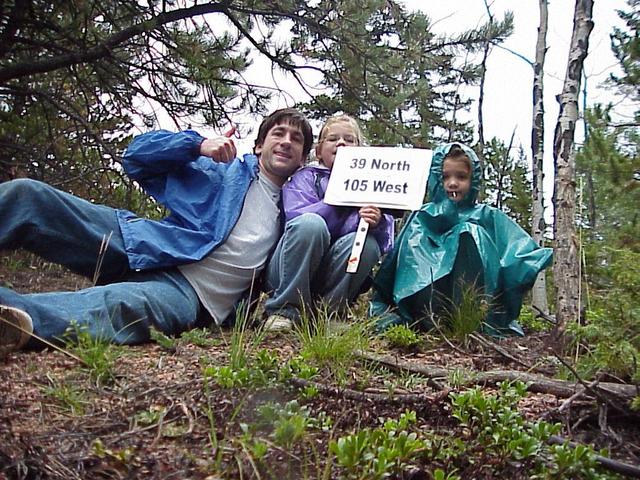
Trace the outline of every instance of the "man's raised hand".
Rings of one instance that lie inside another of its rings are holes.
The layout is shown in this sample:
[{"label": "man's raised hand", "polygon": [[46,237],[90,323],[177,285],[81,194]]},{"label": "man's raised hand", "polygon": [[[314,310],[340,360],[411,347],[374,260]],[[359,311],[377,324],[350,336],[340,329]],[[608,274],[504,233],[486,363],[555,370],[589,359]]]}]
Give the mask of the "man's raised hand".
[{"label": "man's raised hand", "polygon": [[235,132],[235,126],[232,126],[223,136],[207,139],[202,142],[200,146],[200,154],[211,158],[218,162],[227,163],[233,160],[237,156],[237,151],[233,139],[231,138]]}]

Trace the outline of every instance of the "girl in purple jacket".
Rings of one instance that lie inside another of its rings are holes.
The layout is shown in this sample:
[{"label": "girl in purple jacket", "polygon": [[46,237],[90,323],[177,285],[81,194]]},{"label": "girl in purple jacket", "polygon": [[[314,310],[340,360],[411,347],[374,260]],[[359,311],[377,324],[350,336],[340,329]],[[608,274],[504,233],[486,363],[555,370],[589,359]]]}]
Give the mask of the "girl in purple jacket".
[{"label": "girl in purple jacket", "polygon": [[[265,326],[268,330],[289,330],[298,318],[302,309],[310,310],[313,301],[321,300],[333,308],[343,307],[355,299],[368,275],[380,256],[391,249],[394,235],[392,216],[383,214],[376,206],[366,206],[361,208],[332,206],[325,203],[324,198],[337,150],[340,146],[357,146],[363,143],[361,131],[356,121],[348,115],[338,115],[328,119],[321,130],[315,152],[319,165],[310,165],[298,171],[283,188],[283,202],[286,224],[284,233],[279,242],[267,269],[267,286],[271,296],[264,305],[268,316]],[[346,265],[353,243],[357,226],[360,218],[365,219],[370,227],[361,257],[357,273],[346,273]]]}]

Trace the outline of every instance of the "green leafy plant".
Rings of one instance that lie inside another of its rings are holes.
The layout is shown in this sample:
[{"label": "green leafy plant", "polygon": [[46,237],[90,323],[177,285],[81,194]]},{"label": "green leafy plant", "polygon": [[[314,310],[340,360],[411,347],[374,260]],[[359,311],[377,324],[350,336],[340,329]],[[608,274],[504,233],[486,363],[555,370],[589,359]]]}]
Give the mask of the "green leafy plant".
[{"label": "green leafy plant", "polygon": [[417,433],[408,431],[416,422],[416,413],[408,410],[397,419],[387,419],[382,426],[374,429],[363,429],[351,435],[341,437],[330,442],[329,447],[330,452],[334,455],[339,465],[345,469],[349,478],[383,479],[393,475],[399,475],[406,469],[410,461],[418,456],[426,447],[425,441],[419,438]]},{"label": "green leafy plant", "polygon": [[421,344],[421,336],[408,326],[404,325],[395,325],[387,329],[383,334],[383,336],[391,347],[393,347],[407,350],[415,348]]},{"label": "green leafy plant", "polygon": [[309,400],[314,398],[318,396],[319,392],[318,388],[312,385],[309,385],[305,387],[300,391],[300,396],[304,399]]},{"label": "green leafy plant", "polygon": [[269,445],[265,442],[258,440],[254,440],[250,446],[251,452],[256,459],[260,460],[267,454],[269,449]]},{"label": "green leafy plant", "polygon": [[245,449],[250,452],[253,459],[260,461],[266,456],[270,448],[268,443],[258,438],[254,438],[254,432],[250,425],[246,423],[240,423],[240,428],[243,434],[236,441]]},{"label": "green leafy plant", "polygon": [[220,344],[221,340],[212,336],[212,332],[208,329],[204,328],[198,328],[183,332],[180,336],[180,339],[191,344],[204,348],[216,346]]},{"label": "green leafy plant", "polygon": [[119,462],[124,465],[129,465],[134,460],[135,452],[132,448],[126,448],[118,450],[114,450],[106,447],[102,441],[98,438],[91,444],[91,450],[93,454],[100,458],[111,458]]},{"label": "green leafy plant", "polygon": [[93,380],[99,385],[103,385],[111,383],[115,381],[115,367],[116,361],[122,353],[121,348],[100,337],[93,337],[86,328],[80,327],[77,323],[72,323],[65,333],[64,338],[65,349],[80,359]]},{"label": "green leafy plant", "polygon": [[297,356],[288,360],[281,368],[279,374],[280,380],[284,381],[295,377],[307,380],[311,380],[318,375],[319,371],[317,367],[310,365],[302,356]]},{"label": "green leafy plant", "polygon": [[267,350],[263,349],[255,354],[251,359],[245,358],[241,363],[245,364],[241,366],[231,364],[223,366],[207,366],[203,368],[203,374],[206,379],[213,379],[217,385],[223,388],[263,387],[276,382],[280,377],[280,370],[278,366],[279,360],[276,354]]},{"label": "green leafy plant", "polygon": [[572,323],[568,325],[568,331],[573,341],[573,347],[578,353],[578,360],[576,364],[576,370],[584,378],[591,379],[596,373],[604,371],[632,381],[640,382],[640,369],[638,365],[640,358],[640,312],[634,322],[633,313],[629,312],[631,316],[620,324],[611,317],[615,318],[615,310],[599,308],[586,311],[587,324]]},{"label": "green leafy plant", "polygon": [[571,446],[565,443],[561,445],[553,445],[549,447],[550,459],[548,463],[541,465],[536,469],[536,473],[532,477],[533,479],[564,478],[597,480],[616,479],[621,478],[614,474],[602,471],[598,466],[595,457],[595,453],[591,447],[583,445]]},{"label": "green leafy plant", "polygon": [[258,414],[258,427],[271,430],[271,435],[275,443],[286,448],[290,448],[294,444],[303,438],[308,428],[315,428],[327,431],[331,426],[333,420],[323,412],[319,412],[315,417],[311,415],[308,407],[300,405],[296,400],[288,401],[284,406],[271,402],[259,406],[257,410]]},{"label": "green leafy plant", "polygon": [[[568,338],[573,340],[573,347],[577,359],[575,367],[580,376],[586,379],[591,379],[598,373],[610,373],[628,381],[640,383],[640,270],[640,254],[636,249],[627,247],[637,241],[638,235],[632,235],[616,247],[601,240],[593,240],[584,246],[586,275],[589,287],[585,289],[587,309],[579,322],[568,324]],[[613,245],[617,243],[612,237]]]},{"label": "green leafy plant", "polygon": [[292,445],[303,437],[306,431],[307,425],[307,418],[303,415],[299,413],[293,413],[288,415],[279,417],[274,424],[273,436],[275,443],[286,448],[290,448]]},{"label": "green leafy plant", "polygon": [[468,432],[466,450],[471,451],[479,447],[483,449],[486,462],[488,456],[495,457],[494,465],[504,462],[519,461],[536,473],[531,477],[536,479],[563,478],[589,479],[594,478],[617,478],[597,470],[595,462],[595,453],[591,447],[580,446],[576,449],[566,445],[549,446],[547,442],[551,435],[556,435],[560,430],[560,425],[542,421],[534,422],[526,421],[517,410],[516,405],[526,394],[527,386],[521,382],[504,382],[499,385],[499,391],[494,395],[484,394],[478,387],[459,394],[451,393],[452,414]]},{"label": "green leafy plant", "polygon": [[428,383],[428,379],[418,374],[407,371],[404,371],[394,375],[397,380],[398,385],[407,390],[415,390],[417,386]]},{"label": "green leafy plant", "polygon": [[452,388],[459,388],[464,385],[467,384],[474,374],[473,372],[467,369],[460,367],[456,367],[449,371],[448,376],[448,381]]},{"label": "green leafy plant", "polygon": [[532,308],[528,307],[523,307],[518,318],[518,321],[526,331],[533,332],[543,332],[548,331],[552,328],[553,324],[549,321],[543,319],[537,316],[534,312]]},{"label": "green leafy plant", "polygon": [[466,342],[470,334],[474,333],[480,329],[490,309],[490,297],[482,293],[480,289],[474,284],[461,281],[458,287],[456,298],[448,302],[448,306],[445,308],[446,330],[447,334],[456,339],[461,341]]},{"label": "green leafy plant", "polygon": [[447,474],[444,470],[438,468],[434,470],[432,474],[433,478],[433,480],[458,480],[461,478],[453,473],[451,473]]},{"label": "green leafy plant", "polygon": [[476,435],[479,442],[501,457],[511,456],[518,460],[538,455],[548,437],[558,432],[560,426],[542,422],[533,426],[527,423],[517,410],[516,405],[526,394],[527,386],[521,382],[510,383],[503,382],[497,395],[485,395],[479,387],[460,394],[452,394],[453,417],[459,420],[462,425],[470,430]]},{"label": "green leafy plant", "polygon": [[212,378],[218,386],[228,389],[236,387],[244,387],[249,385],[250,371],[246,366],[239,369],[234,369],[230,366],[222,366],[218,367],[205,367],[203,371],[203,375],[205,379]]},{"label": "green leafy plant", "polygon": [[306,361],[326,371],[339,380],[343,378],[347,369],[355,360],[355,352],[366,349],[369,343],[369,335],[370,325],[363,321],[341,325],[341,328],[332,328],[336,320],[336,313],[325,306],[317,309],[317,311],[313,316],[303,311],[300,320],[294,329],[295,334],[301,344],[301,356]]},{"label": "green leafy plant", "polygon": [[85,408],[89,403],[85,392],[75,385],[65,382],[60,382],[47,375],[50,385],[44,389],[45,395],[52,398],[61,406],[73,415],[81,416],[85,413]]},{"label": "green leafy plant", "polygon": [[174,352],[176,351],[177,341],[175,338],[170,337],[166,335],[162,332],[151,326],[149,330],[151,340],[155,342],[163,349],[169,351]]},{"label": "green leafy plant", "polygon": [[155,425],[162,419],[166,412],[166,409],[163,407],[157,407],[153,406],[148,409],[140,411],[135,414],[133,418],[133,426],[143,426]]},{"label": "green leafy plant", "polygon": [[251,386],[256,387],[264,386],[277,379],[279,372],[278,366],[279,362],[277,355],[264,349],[257,351],[265,336],[266,332],[261,327],[253,329],[249,328],[250,320],[243,307],[237,310],[236,319],[228,346],[229,354],[229,365],[221,366],[204,366],[203,373],[205,379],[212,379],[220,386],[224,388],[245,387]]},{"label": "green leafy plant", "polygon": [[263,372],[271,377],[276,377],[279,369],[280,360],[278,356],[275,352],[266,349],[262,349],[258,351],[253,359],[252,364],[257,369]]}]

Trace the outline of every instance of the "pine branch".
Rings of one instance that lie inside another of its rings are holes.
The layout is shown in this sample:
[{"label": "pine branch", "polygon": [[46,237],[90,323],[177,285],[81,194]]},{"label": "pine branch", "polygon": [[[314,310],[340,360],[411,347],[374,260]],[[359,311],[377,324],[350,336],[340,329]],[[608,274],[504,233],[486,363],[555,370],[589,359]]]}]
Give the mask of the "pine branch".
[{"label": "pine branch", "polygon": [[66,54],[56,56],[37,61],[26,61],[10,64],[0,69],[0,83],[25,77],[35,74],[50,72],[62,68],[83,63],[87,63],[111,56],[113,50],[121,46],[126,42],[139,35],[153,31],[166,24],[196,16],[212,13],[219,13],[225,10],[227,2],[197,5],[192,7],[162,13],[149,19],[142,21],[108,37],[102,42],[91,48],[82,49]]}]

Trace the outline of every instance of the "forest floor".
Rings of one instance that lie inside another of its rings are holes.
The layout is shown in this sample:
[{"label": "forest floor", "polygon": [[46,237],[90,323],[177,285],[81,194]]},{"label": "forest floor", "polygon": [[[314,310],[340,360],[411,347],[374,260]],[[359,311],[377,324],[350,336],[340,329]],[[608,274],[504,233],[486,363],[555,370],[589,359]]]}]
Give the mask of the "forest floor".
[{"label": "forest floor", "polygon": [[[355,347],[346,340],[354,319],[325,334],[333,340],[323,343],[291,333],[262,337],[253,330],[196,331],[179,339],[162,338],[143,346],[98,348],[90,343],[58,350],[16,352],[0,362],[0,479],[170,478],[183,479],[259,478],[297,479],[302,478],[462,478],[614,478],[597,465],[576,467],[582,450],[570,447],[571,460],[551,460],[551,447],[523,449],[533,424],[542,421],[560,425],[557,436],[607,452],[601,454],[627,466],[640,465],[640,421],[624,404],[630,399],[603,386],[615,380],[603,378],[584,387],[578,382],[558,381],[561,363],[548,346],[548,333],[531,333],[524,337],[497,340],[474,335],[462,343],[423,333],[417,346],[401,348],[380,337],[372,337]],[[71,290],[87,286],[87,281],[33,257],[20,253],[2,257],[0,264],[0,285],[24,292]],[[469,418],[463,418],[455,395],[477,386],[476,394],[486,399],[502,398],[501,407],[477,401]],[[499,379],[521,378],[531,386],[523,398],[515,397],[513,411],[508,404],[508,395],[496,385]],[[406,412],[404,423],[384,424],[387,419],[398,419]]]}]

